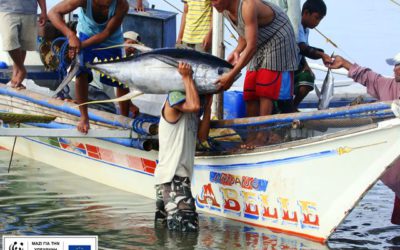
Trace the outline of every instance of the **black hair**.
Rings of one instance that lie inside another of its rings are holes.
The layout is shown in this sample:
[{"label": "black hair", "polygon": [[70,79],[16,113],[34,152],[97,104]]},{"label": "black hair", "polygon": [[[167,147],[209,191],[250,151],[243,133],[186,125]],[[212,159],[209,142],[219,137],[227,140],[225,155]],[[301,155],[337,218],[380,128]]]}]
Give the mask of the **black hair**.
[{"label": "black hair", "polygon": [[303,15],[306,9],[309,13],[318,13],[322,16],[325,16],[327,12],[327,8],[326,5],[323,0],[307,0],[303,5],[302,9],[302,13]]}]

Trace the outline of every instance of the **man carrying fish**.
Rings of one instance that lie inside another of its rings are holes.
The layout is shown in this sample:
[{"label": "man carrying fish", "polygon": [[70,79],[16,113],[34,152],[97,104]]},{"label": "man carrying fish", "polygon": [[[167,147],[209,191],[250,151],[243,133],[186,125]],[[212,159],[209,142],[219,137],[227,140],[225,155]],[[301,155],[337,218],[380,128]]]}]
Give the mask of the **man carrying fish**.
[{"label": "man carrying fish", "polygon": [[[333,62],[330,67],[333,69],[344,68],[348,70],[348,77],[352,78],[355,81],[367,87],[367,93],[381,101],[399,100],[400,96],[400,53],[399,53],[393,57],[386,60],[388,64],[394,66],[394,78],[386,77],[374,72],[368,68],[362,67],[355,63],[351,63],[347,60],[340,56],[335,56]],[[395,192],[395,200],[391,223],[400,225],[400,160],[397,160],[390,169],[385,172],[381,178],[381,181]]]},{"label": "man carrying fish", "polygon": [[[208,94],[200,98],[192,75],[193,73],[191,66],[188,63],[180,62],[178,68],[183,81],[185,92],[174,91],[170,92],[162,109],[159,125],[159,161],[155,171],[156,187],[156,194],[157,198],[156,205],[157,209],[155,219],[164,222],[166,218],[167,227],[171,230],[176,231],[192,232],[198,230],[198,215],[196,212],[195,202],[191,192],[191,180],[193,169],[196,143],[196,139],[203,141],[207,139],[210,126],[212,95]],[[200,121],[201,98],[204,102],[203,118]]]},{"label": "man carrying fish", "polygon": [[[76,77],[76,90],[77,102],[80,104],[86,102],[88,98],[88,83],[92,78],[91,70],[84,66],[86,62],[92,62],[96,57],[101,60],[122,56],[122,48],[117,48],[102,50],[93,50],[97,48],[102,48],[115,45],[119,45],[124,42],[122,32],[122,22],[125,15],[128,12],[129,6],[126,0],[66,0],[60,2],[50,10],[48,15],[54,26],[62,32],[69,39],[69,56],[72,58],[79,54],[80,61],[82,65]],[[89,129],[89,120],[87,106],[83,105],[79,107],[81,114],[80,120],[76,128],[83,133],[87,133]],[[79,7],[78,18],[77,34],[67,26],[62,16],[72,12]],[[102,78],[100,82],[117,87],[117,96],[122,96],[128,91],[109,79]],[[122,114],[127,116],[129,112],[129,101],[120,102],[120,110]]]},{"label": "man carrying fish", "polygon": [[[273,107],[273,101],[277,100],[290,102],[290,107],[292,103],[293,83],[293,73],[298,67],[298,47],[296,43],[293,28],[287,16],[282,9],[266,0],[212,0],[212,4],[218,12],[222,12],[239,34],[239,38],[237,46],[227,60],[234,64],[234,68],[228,73],[223,75],[219,80],[220,85],[226,90],[230,88],[233,83],[235,76],[248,64],[244,85],[244,92],[243,94],[246,107],[247,116],[256,116],[271,115]],[[255,140],[248,140],[249,146],[264,145],[267,138],[258,136]]]}]

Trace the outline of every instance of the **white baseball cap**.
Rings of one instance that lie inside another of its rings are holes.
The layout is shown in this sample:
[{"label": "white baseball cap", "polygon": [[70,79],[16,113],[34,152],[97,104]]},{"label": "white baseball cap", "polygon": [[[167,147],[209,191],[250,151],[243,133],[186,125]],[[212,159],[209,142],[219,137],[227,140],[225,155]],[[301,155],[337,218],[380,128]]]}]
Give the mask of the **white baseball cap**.
[{"label": "white baseball cap", "polygon": [[386,59],[386,62],[390,65],[396,65],[400,64],[400,53],[398,53],[392,58],[390,58]]},{"label": "white baseball cap", "polygon": [[123,38],[125,39],[129,39],[139,42],[138,37],[139,39],[139,34],[133,31],[128,31],[124,33],[123,34]]}]

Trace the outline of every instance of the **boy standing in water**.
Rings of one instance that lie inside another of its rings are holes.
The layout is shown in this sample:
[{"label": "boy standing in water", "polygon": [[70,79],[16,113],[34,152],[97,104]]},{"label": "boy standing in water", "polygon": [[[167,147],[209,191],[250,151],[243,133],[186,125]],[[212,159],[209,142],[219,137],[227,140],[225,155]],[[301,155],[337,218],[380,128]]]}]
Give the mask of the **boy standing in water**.
[{"label": "boy standing in water", "polygon": [[[76,77],[76,93],[78,105],[88,101],[88,84],[92,79],[92,71],[84,66],[86,62],[92,62],[96,57],[101,60],[122,56],[122,49],[118,48],[114,49],[100,50],[93,50],[97,48],[102,48],[115,45],[119,45],[124,42],[122,32],[122,22],[125,15],[128,12],[129,6],[126,0],[64,0],[59,3],[50,10],[49,17],[55,27],[61,31],[69,39],[69,54],[70,58],[74,58],[79,52],[80,60],[82,65],[80,71]],[[87,133],[89,129],[89,121],[87,104],[79,107],[81,116],[76,129],[83,133]],[[72,12],[79,7],[78,18],[77,34],[67,26],[62,16]],[[117,96],[119,97],[130,91],[102,76],[100,81],[105,84],[117,87]],[[129,110],[129,101],[120,102],[120,110],[122,115],[128,116]],[[138,0],[138,7],[143,1]]]},{"label": "boy standing in water", "polygon": [[[218,12],[222,12],[228,19],[239,34],[238,45],[227,60],[233,64],[234,68],[229,72],[223,75],[219,80],[221,87],[225,90],[229,89],[233,83],[236,75],[240,73],[241,69],[248,65],[244,85],[244,92],[243,94],[246,107],[247,116],[262,116],[271,114],[273,107],[273,100],[288,101],[291,110],[293,86],[293,74],[298,65],[298,47],[296,43],[293,28],[287,16],[282,9],[266,0],[212,0],[212,4]],[[265,135],[260,134],[253,140],[248,140],[249,147],[261,145],[265,145],[268,139]]]},{"label": "boy standing in water", "polygon": [[193,73],[190,64],[180,62],[178,70],[183,79],[185,89],[185,93],[177,92],[170,92],[162,110],[159,125],[159,161],[155,171],[156,187],[156,194],[157,198],[156,205],[157,208],[155,220],[167,221],[167,226],[170,230],[190,232],[198,231],[198,215],[196,212],[195,202],[191,192],[191,180],[194,162],[196,143],[197,139],[203,141],[207,139],[209,131],[211,111],[212,95],[205,95],[205,100],[203,117],[200,121],[200,99],[194,82],[192,76]]},{"label": "boy standing in water", "polygon": [[299,69],[295,73],[295,86],[294,91],[295,95],[294,102],[294,107],[297,109],[301,101],[306,97],[308,93],[314,89],[314,85],[315,77],[305,58],[306,57],[313,59],[322,59],[325,65],[329,65],[331,59],[329,55],[325,54],[323,50],[309,46],[308,40],[310,29],[317,27],[321,20],[325,17],[327,10],[325,3],[321,0],[307,0],[304,4],[302,10],[302,16],[301,25],[299,26],[299,30],[298,45],[300,49],[300,56]]}]

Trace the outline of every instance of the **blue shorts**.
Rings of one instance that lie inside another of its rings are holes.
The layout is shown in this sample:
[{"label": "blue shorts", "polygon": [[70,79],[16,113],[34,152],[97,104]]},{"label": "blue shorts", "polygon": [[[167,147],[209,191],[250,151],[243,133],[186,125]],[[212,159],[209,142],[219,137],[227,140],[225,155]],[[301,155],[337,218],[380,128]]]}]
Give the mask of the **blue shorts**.
[{"label": "blue shorts", "polygon": [[[108,59],[117,57],[122,57],[122,48],[113,48],[102,50],[92,50],[98,48],[103,48],[107,46],[100,44],[81,49],[79,54],[81,65],[77,75],[84,74],[84,73],[88,74],[88,82],[91,82],[93,79],[93,75],[91,70],[84,65],[88,62],[91,64],[96,57],[100,60]],[[105,77],[100,77],[100,82],[101,82],[110,86],[123,88],[123,85],[119,85],[118,82],[112,82],[112,80]],[[79,37],[80,41],[84,41],[91,37],[83,33],[79,33]]]}]

